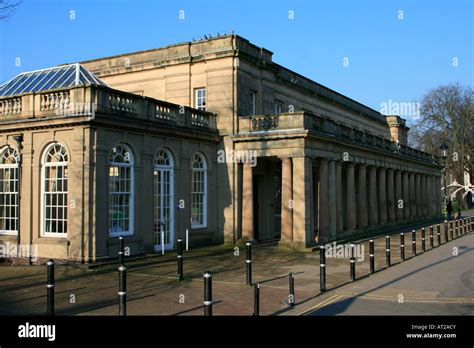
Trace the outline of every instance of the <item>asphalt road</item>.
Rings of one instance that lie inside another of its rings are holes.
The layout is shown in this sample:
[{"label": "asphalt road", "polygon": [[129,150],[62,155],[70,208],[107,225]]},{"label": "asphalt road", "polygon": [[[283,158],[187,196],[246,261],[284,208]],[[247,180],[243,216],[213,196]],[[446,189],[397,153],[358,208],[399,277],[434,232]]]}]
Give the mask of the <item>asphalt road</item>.
[{"label": "asphalt road", "polygon": [[392,267],[390,269],[378,272],[371,276],[327,293],[319,298],[305,305],[300,314],[313,315],[459,315],[474,315],[474,234],[471,233]]}]

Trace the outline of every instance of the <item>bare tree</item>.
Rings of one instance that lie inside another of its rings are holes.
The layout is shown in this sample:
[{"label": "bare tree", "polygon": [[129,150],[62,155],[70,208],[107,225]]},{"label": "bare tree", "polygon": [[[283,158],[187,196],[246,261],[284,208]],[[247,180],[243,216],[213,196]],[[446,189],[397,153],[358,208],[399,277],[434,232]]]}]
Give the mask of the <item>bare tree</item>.
[{"label": "bare tree", "polygon": [[473,168],[472,161],[474,157],[474,90],[469,86],[463,86],[456,83],[437,87],[430,90],[423,98],[421,108],[421,118],[412,128],[414,131],[410,139],[412,144],[428,152],[436,153],[440,144],[445,143],[449,146],[449,155],[446,163],[448,172],[458,183],[464,183],[464,173],[466,168]]},{"label": "bare tree", "polygon": [[21,2],[21,0],[16,1],[14,0],[0,0],[0,21],[5,20],[9,18],[14,14],[17,7]]}]

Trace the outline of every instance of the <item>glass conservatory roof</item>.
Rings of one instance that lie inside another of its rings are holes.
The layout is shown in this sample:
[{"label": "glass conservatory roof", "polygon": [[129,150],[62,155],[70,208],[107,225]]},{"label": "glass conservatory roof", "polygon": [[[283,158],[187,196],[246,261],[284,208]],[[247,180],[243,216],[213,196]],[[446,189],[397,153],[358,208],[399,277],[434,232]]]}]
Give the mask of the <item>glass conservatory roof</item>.
[{"label": "glass conservatory roof", "polygon": [[0,86],[0,97],[12,95],[16,95],[31,92],[37,92],[47,90],[93,84],[107,86],[104,82],[99,79],[92,73],[79,64],[70,64],[51,68],[22,73]]}]

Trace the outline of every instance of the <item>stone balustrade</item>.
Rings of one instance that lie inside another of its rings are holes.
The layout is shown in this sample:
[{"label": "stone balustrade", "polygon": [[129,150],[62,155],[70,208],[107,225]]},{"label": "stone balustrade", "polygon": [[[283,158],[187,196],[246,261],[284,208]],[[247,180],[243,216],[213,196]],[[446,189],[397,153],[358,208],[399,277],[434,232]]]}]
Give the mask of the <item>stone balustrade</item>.
[{"label": "stone balustrade", "polygon": [[407,156],[432,163],[440,164],[441,161],[439,157],[407,146],[395,143],[388,139],[365,132],[337,122],[333,120],[310,114],[311,113],[301,112],[276,114],[270,115],[260,115],[239,117],[239,133],[268,132],[278,130],[304,129],[312,131],[325,136],[335,137],[339,138],[342,142],[356,143],[360,146],[364,146],[390,152],[397,152],[398,154]]},{"label": "stone balustrade", "polygon": [[11,122],[17,119],[40,119],[48,117],[67,116],[90,116],[94,113],[106,115],[112,115],[116,118],[135,118],[148,121],[202,130],[217,132],[216,123],[216,115],[208,112],[136,95],[101,86],[86,86],[55,90],[38,93],[30,93],[22,95],[0,98],[0,122]]}]

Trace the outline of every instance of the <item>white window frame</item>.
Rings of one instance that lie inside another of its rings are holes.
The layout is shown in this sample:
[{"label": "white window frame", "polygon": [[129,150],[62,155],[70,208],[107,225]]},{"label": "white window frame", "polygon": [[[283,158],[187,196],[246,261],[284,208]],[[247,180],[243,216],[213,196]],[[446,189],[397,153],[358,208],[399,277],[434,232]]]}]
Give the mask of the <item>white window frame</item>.
[{"label": "white window frame", "polygon": [[274,107],[274,113],[277,114],[281,114],[283,110],[283,107],[282,103],[278,102],[275,102]]},{"label": "white window frame", "polygon": [[[4,153],[9,150],[13,151],[13,156],[16,162],[11,164],[0,163],[0,170],[11,169],[15,170],[16,178],[12,180],[16,181],[16,191],[9,191],[8,194],[16,196],[16,205],[9,204],[9,207],[14,206],[15,208],[15,216],[13,219],[15,222],[14,224],[16,229],[12,230],[0,230],[0,235],[18,235],[18,230],[19,222],[18,218],[19,208],[18,204],[19,202],[19,173],[20,175],[19,166],[19,155],[18,151],[14,148],[9,146],[4,146],[0,151],[0,157],[3,158]],[[0,182],[0,195],[4,194],[2,190],[4,178]],[[4,204],[0,206],[0,211],[6,212],[6,205]],[[10,216],[9,219],[12,219]]]},{"label": "white window frame", "polygon": [[[174,244],[174,158],[171,152],[167,148],[163,148],[156,153],[154,163],[153,172],[158,171],[168,171],[170,176],[169,177],[169,181],[170,189],[169,187],[170,204],[169,208],[170,212],[169,219],[169,226],[170,232],[169,242],[164,245],[164,249],[168,250],[172,248]],[[157,194],[155,177],[153,177],[153,220],[155,225],[157,220],[156,213],[157,206],[156,208],[155,202]],[[168,157],[169,163],[167,164],[158,164],[157,161],[162,150]],[[161,244],[157,244],[156,245],[154,241],[155,250],[157,251],[161,249]],[[161,182],[162,186],[164,186],[164,182]]]},{"label": "white window frame", "polygon": [[[109,154],[107,170],[108,203],[108,227],[107,225],[109,238],[113,238],[123,236],[129,236],[134,235],[134,195],[135,197],[134,171],[135,165],[133,152],[131,151],[130,147],[121,143],[116,145],[110,150]],[[112,192],[110,192],[110,169],[113,167],[124,167],[129,168],[130,172],[130,181],[129,204],[129,231],[113,232],[112,233],[110,223],[111,221],[110,216],[111,200]],[[117,147],[122,147],[129,155],[129,163],[125,163],[111,162],[110,157],[112,153]]]},{"label": "white window frame", "polygon": [[257,95],[255,91],[250,91],[250,109],[251,115],[256,115],[256,111],[257,107],[256,108],[257,100]]},{"label": "white window frame", "polygon": [[[205,87],[195,88],[195,108],[199,110],[205,111],[206,110],[207,102],[207,92]],[[202,91],[203,95],[199,95]]]},{"label": "white window frame", "polygon": [[[190,191],[191,195],[191,229],[198,229],[207,228],[207,206],[208,202],[207,198],[208,190],[207,182],[208,176],[207,170],[208,168],[206,159],[204,155],[198,152],[193,155],[193,160],[191,164],[191,187]],[[197,193],[194,190],[194,174],[197,172],[202,173],[204,178],[203,183],[204,184],[203,201],[202,224],[193,224],[193,215],[192,217],[193,209],[193,195]],[[197,155],[200,157],[203,164],[203,168],[194,168],[194,164],[197,159]]]},{"label": "white window frame", "polygon": [[[46,214],[45,195],[46,195],[45,188],[45,183],[46,179],[45,174],[47,167],[68,167],[69,161],[69,153],[66,146],[58,142],[54,142],[49,145],[45,150],[42,156],[41,163],[41,204],[40,202],[41,210],[41,219],[40,234],[42,237],[67,238],[67,232],[69,225],[68,221],[69,215],[69,203],[69,177],[66,178],[67,182],[68,189],[66,192],[66,198],[65,202],[66,212],[67,217],[65,221],[66,221],[66,232],[45,232],[46,223],[45,225]],[[54,146],[59,146],[63,147],[66,151],[67,161],[61,162],[50,162],[53,164],[47,164],[50,163],[45,161],[49,152]]]}]

